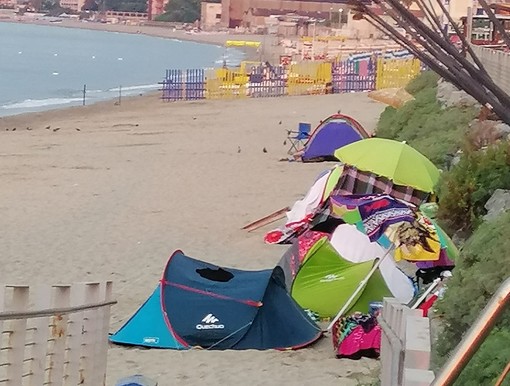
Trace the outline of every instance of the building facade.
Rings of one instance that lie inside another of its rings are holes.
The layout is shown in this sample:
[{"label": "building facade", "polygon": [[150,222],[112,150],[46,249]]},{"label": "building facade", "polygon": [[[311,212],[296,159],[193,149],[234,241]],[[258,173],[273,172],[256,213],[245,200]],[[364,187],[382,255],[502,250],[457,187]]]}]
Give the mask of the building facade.
[{"label": "building facade", "polygon": [[221,26],[222,10],[222,3],[215,3],[201,2],[201,29],[207,30],[212,29],[216,27]]},{"label": "building facade", "polygon": [[77,12],[80,12],[85,3],[85,0],[60,0],[59,3],[62,8],[67,8]]}]

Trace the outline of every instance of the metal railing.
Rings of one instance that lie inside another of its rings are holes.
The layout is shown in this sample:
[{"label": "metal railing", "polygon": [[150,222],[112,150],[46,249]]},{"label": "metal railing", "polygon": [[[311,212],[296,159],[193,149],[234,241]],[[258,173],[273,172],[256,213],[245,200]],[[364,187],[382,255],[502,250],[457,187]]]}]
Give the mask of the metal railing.
[{"label": "metal railing", "polygon": [[480,315],[468,331],[439,372],[433,381],[432,386],[447,386],[452,385],[466,366],[493,328],[499,317],[503,312],[510,301],[510,278],[508,278],[498,289]]}]

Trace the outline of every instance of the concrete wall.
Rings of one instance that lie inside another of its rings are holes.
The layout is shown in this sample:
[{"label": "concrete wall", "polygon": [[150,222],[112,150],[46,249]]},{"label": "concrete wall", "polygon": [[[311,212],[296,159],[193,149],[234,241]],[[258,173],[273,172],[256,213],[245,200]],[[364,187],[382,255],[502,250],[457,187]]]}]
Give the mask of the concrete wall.
[{"label": "concrete wall", "polygon": [[480,59],[485,68],[496,84],[500,86],[506,93],[510,95],[510,53],[507,53],[488,48],[473,45],[472,47],[475,53]]}]

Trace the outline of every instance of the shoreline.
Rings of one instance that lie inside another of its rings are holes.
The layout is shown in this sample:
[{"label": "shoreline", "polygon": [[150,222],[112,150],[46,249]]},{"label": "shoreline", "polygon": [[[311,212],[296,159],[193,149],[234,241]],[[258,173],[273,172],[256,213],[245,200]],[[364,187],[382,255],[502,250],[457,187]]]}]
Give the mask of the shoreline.
[{"label": "shoreline", "polygon": [[[63,19],[61,23],[52,23],[46,20],[40,19],[25,18],[22,20],[13,17],[9,18],[5,18],[0,17],[0,23],[25,24],[64,28],[80,29],[98,31],[117,33],[124,33],[134,35],[141,34],[155,38],[172,39],[189,42],[219,46],[224,46],[227,40],[253,40],[262,42],[266,46],[262,48],[260,53],[258,49],[246,47],[232,47],[244,54],[244,61],[262,61],[269,60],[270,57],[278,57],[278,51],[280,47],[276,47],[271,44],[267,44],[267,36],[243,34],[219,33],[191,33],[181,30],[176,30],[172,27],[135,25],[111,24],[107,24],[91,22],[84,22],[68,19]],[[4,115],[0,115],[0,119],[27,114],[35,114],[49,111],[70,109],[74,107],[84,107],[77,105],[65,105],[61,106],[55,105],[43,110],[7,113]],[[154,95],[161,92],[158,90],[151,90],[135,95],[124,96],[123,99]],[[91,105],[113,101],[118,97],[114,97],[90,103]],[[0,11],[0,16],[7,14]]]}]

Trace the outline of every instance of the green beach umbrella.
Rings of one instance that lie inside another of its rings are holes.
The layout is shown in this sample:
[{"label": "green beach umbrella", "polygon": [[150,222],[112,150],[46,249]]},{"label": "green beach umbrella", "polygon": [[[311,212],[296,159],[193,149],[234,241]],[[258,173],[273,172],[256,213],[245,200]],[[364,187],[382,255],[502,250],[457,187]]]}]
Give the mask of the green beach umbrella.
[{"label": "green beach umbrella", "polygon": [[409,186],[422,191],[433,193],[436,184],[439,178],[440,172],[432,162],[419,152],[405,143],[387,139],[377,138],[369,138],[352,143],[336,150],[334,154],[342,163],[353,166],[360,170],[370,172],[391,179],[395,184]]}]

